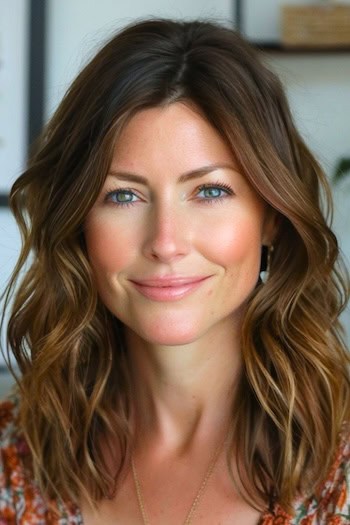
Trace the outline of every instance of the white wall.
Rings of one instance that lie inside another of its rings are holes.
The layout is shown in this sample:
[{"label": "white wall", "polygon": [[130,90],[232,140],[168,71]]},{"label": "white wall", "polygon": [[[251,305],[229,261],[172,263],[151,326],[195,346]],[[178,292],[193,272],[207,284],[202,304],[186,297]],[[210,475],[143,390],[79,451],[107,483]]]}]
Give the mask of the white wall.
[{"label": "white wall", "polygon": [[[323,166],[328,176],[332,176],[338,159],[343,156],[350,157],[350,50],[348,54],[293,55],[265,54],[266,60],[278,74],[285,86],[290,104],[298,127],[309,146]],[[350,196],[345,200],[344,195],[347,191],[344,184],[334,188],[334,196],[336,205],[335,216],[335,227],[339,233],[342,246],[350,260],[350,236],[349,213],[344,224],[343,216],[346,208],[350,212]]]},{"label": "white wall", "polygon": [[231,26],[233,25],[234,0],[130,0],[125,2],[120,0],[73,0],[48,0],[48,49],[47,72],[47,98],[46,102],[47,114],[51,114],[71,81],[88,58],[92,56],[94,52],[113,32],[137,18],[155,16],[181,18],[213,17]]},{"label": "white wall", "polygon": [[27,71],[27,32],[28,2],[21,0],[0,0],[0,192],[7,192],[23,167],[26,154],[26,132],[27,114],[26,109]]},{"label": "white wall", "polygon": [[[266,60],[278,74],[284,83],[290,104],[298,126],[307,143],[318,159],[330,179],[334,171],[338,159],[343,156],[350,157],[350,52],[346,54],[292,55],[266,54]],[[350,269],[350,177],[333,188],[334,205],[334,221],[333,228],[338,238],[339,244],[348,268]],[[347,332],[348,343],[350,348],[350,304],[341,318]]]},{"label": "white wall", "polygon": [[[20,240],[20,235],[15,221],[13,217],[6,208],[0,208],[0,258],[1,262],[0,267],[0,294],[7,283],[11,273],[15,266],[19,254]],[[5,348],[5,334],[4,332],[0,334],[0,342],[3,349]],[[0,319],[3,312],[3,302],[0,305]],[[2,355],[0,355],[0,366],[3,365]],[[2,379],[0,378],[0,384]]]},{"label": "white wall", "polygon": [[[25,163],[26,149],[26,134],[27,114],[26,110],[27,70],[27,32],[28,2],[21,0],[0,0],[0,193],[7,193],[11,185],[21,172]],[[6,208],[0,208],[0,295],[3,290],[6,282],[16,262],[19,252],[20,236],[13,218]],[[0,380],[0,396],[1,394],[1,386],[5,380],[1,375]],[[0,334],[0,340],[4,347],[4,334]],[[3,363],[2,357],[0,353],[0,368]],[[0,303],[0,319],[3,309]]]}]

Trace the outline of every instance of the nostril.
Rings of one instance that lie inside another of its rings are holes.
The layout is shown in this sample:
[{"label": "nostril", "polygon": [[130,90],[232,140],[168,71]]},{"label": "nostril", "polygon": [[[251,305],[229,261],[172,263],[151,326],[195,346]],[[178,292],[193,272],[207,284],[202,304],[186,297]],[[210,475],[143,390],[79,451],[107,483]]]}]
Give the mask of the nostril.
[{"label": "nostril", "polygon": [[172,260],[174,258],[185,255],[190,250],[186,238],[186,234],[184,228],[167,221],[165,223],[159,224],[155,230],[149,232],[149,234],[145,243],[144,250],[147,256],[153,259],[158,259],[164,261]]}]

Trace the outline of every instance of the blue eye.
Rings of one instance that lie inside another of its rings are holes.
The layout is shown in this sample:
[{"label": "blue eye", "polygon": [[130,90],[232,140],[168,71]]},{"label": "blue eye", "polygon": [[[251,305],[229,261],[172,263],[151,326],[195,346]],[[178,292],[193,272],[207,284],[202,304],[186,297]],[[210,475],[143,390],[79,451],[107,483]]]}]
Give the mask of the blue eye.
[{"label": "blue eye", "polygon": [[213,187],[206,187],[208,188],[204,188],[199,192],[202,193],[203,193],[204,197],[209,199],[216,198],[222,196],[223,191],[221,188]]},{"label": "blue eye", "polygon": [[228,186],[224,184],[219,184],[211,185],[207,184],[200,187],[197,195],[203,199],[201,200],[209,201],[221,199],[228,196],[233,194],[232,189]]},{"label": "blue eye", "polygon": [[137,201],[137,197],[136,196],[131,190],[124,189],[122,190],[114,190],[107,193],[105,197],[105,200],[110,201],[117,205],[121,205],[120,206],[132,204]]}]

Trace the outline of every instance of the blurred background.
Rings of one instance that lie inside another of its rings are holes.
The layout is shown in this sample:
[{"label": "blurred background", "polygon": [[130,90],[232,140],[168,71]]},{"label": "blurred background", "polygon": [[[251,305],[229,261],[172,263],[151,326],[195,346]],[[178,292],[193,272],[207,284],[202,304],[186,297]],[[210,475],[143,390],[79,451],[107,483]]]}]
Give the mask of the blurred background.
[{"label": "blurred background", "polygon": [[[52,114],[70,83],[86,62],[116,30],[138,18],[156,16],[186,19],[209,17],[238,30],[259,49],[262,57],[273,68],[283,81],[296,122],[307,143],[321,163],[332,185],[335,204],[334,229],[349,267],[350,256],[350,0],[340,2],[304,0],[161,0],[130,0],[126,2],[109,0],[0,0],[0,293],[4,288],[19,253],[20,237],[7,205],[7,197],[10,187],[25,165],[28,148]],[[0,356],[0,397],[6,393],[12,381]],[[341,316],[350,346],[350,308]],[[0,339],[4,346],[4,333]]]}]

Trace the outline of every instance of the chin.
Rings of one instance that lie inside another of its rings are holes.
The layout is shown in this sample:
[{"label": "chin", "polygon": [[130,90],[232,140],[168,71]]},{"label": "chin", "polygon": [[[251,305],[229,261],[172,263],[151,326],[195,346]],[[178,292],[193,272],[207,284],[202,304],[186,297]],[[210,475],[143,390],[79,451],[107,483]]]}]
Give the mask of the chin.
[{"label": "chin", "polygon": [[181,346],[193,343],[200,338],[200,334],[191,327],[183,327],[179,330],[179,326],[172,327],[168,325],[165,329],[163,325],[162,327],[154,327],[143,332],[138,332],[138,336],[149,343],[153,345],[170,346]]}]

